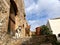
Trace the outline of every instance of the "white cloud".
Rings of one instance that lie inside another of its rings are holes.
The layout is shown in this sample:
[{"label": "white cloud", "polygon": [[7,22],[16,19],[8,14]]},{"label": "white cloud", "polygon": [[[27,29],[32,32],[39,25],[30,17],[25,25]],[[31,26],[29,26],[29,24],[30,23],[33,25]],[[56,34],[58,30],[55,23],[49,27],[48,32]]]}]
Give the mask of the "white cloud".
[{"label": "white cloud", "polygon": [[33,0],[24,0],[25,2],[25,6],[26,8],[30,6],[31,4],[32,6]]},{"label": "white cloud", "polygon": [[35,30],[36,27],[40,26],[40,23],[42,23],[38,20],[30,20],[28,21],[31,26],[31,30]]},{"label": "white cloud", "polygon": [[34,3],[27,8],[25,9],[29,12],[35,10],[37,10],[38,7],[39,6]]},{"label": "white cloud", "polygon": [[[32,3],[32,5],[30,2],[30,7],[29,5],[26,9],[26,13],[30,13],[30,14],[35,12],[36,13],[38,14],[36,15],[40,15],[40,12],[45,9],[45,11],[46,9],[49,16],[50,16],[54,15],[56,18],[56,15],[60,16],[60,2],[57,0],[38,0],[36,4],[33,0]],[[32,0],[28,0],[28,4],[30,1]]]},{"label": "white cloud", "polygon": [[[38,17],[43,15],[40,13],[44,10],[46,10],[46,11],[48,18],[60,17],[60,1],[58,0],[37,0],[37,3],[34,2],[34,0],[25,0],[26,8],[26,14],[29,15],[34,16],[30,14],[36,13],[34,14],[38,15]],[[44,21],[42,24],[42,20],[41,22],[38,18],[38,20],[28,20],[29,24],[33,27],[30,29],[32,29],[40,25],[45,23]],[[46,19],[45,21],[47,21]],[[29,17],[28,16],[28,18],[29,18]],[[36,18],[36,17],[35,16],[35,18]]]},{"label": "white cloud", "polygon": [[31,29],[32,31],[36,29],[35,28],[39,26],[45,24],[42,22],[46,22],[44,21],[41,22],[40,20],[30,20],[27,22],[31,25]]}]

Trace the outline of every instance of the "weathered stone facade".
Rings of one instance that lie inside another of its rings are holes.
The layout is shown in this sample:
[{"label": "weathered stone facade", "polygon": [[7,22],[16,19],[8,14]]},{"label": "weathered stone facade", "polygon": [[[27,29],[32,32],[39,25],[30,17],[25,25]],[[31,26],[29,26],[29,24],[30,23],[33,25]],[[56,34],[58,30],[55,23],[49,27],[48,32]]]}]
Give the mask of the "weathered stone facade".
[{"label": "weathered stone facade", "polygon": [[10,8],[9,4],[10,5],[10,2],[8,0],[9,3],[6,3],[8,2],[4,0],[0,0],[0,31],[3,32],[7,32],[8,26],[9,14]]},{"label": "weathered stone facade", "polygon": [[30,25],[27,24],[26,28],[25,29],[25,34],[28,38],[30,35]]},{"label": "weathered stone facade", "polygon": [[16,30],[19,30],[19,26],[21,28],[20,31],[20,35],[21,37],[25,37],[25,33],[26,23],[27,23],[25,17],[25,15],[24,4],[23,5],[24,1],[22,0],[0,0],[0,31],[3,32],[9,32],[10,34],[14,34],[18,31]]}]

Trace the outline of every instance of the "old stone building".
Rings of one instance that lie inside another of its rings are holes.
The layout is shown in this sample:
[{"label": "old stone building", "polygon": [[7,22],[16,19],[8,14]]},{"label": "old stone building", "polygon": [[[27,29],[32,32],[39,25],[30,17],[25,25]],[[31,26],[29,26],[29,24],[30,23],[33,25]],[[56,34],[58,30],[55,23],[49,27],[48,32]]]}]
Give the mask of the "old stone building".
[{"label": "old stone building", "polygon": [[27,24],[26,28],[25,29],[25,35],[29,37],[30,35],[30,25]]},{"label": "old stone building", "polygon": [[36,27],[36,34],[37,36],[41,35],[41,27]]},{"label": "old stone building", "polygon": [[19,29],[20,38],[21,37],[25,37],[25,33],[26,23],[27,23],[25,18],[26,14],[25,16],[24,3],[24,1],[22,0],[0,0],[0,32],[7,32],[5,33],[9,32],[10,34],[14,34],[15,35],[16,31],[17,33]]}]

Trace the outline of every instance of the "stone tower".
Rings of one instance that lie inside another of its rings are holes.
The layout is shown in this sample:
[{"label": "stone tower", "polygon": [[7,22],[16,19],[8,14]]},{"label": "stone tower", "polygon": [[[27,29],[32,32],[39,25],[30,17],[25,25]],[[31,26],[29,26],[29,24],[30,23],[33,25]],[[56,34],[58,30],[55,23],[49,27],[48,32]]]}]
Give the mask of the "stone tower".
[{"label": "stone tower", "polygon": [[[25,28],[26,28],[26,23],[27,23],[25,18],[24,1],[23,0],[2,0],[2,1],[0,1],[0,2],[3,2],[3,3],[1,3],[2,6],[0,6],[1,9],[3,7],[5,9],[0,11],[0,31],[4,32],[5,31],[5,32],[9,32],[10,34],[15,34],[16,30],[18,30],[20,28],[21,30],[20,30],[20,35],[21,37],[25,37]],[[3,6],[5,6],[5,7],[3,7]],[[4,5],[4,4],[6,4]],[[5,6],[6,5],[6,6]]]}]

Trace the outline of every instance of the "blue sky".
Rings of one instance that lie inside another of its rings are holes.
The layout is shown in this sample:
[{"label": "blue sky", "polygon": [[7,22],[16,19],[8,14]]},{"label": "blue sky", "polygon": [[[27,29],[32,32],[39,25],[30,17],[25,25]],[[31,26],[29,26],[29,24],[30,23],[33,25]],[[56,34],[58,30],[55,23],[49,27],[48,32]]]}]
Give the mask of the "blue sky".
[{"label": "blue sky", "polygon": [[47,23],[47,20],[51,18],[53,18],[60,17],[60,0],[24,0],[25,4],[25,6],[26,18],[28,22],[29,25],[31,25],[31,30],[33,30],[37,27]]}]

